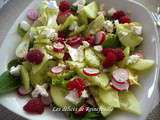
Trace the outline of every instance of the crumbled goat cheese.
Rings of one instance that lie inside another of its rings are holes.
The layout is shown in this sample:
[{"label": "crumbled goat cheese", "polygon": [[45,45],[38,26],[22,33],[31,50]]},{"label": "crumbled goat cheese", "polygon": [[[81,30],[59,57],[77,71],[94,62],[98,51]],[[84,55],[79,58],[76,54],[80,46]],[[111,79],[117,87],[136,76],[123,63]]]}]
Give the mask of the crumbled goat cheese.
[{"label": "crumbled goat cheese", "polygon": [[78,27],[79,27],[77,22],[74,22],[70,25],[69,30],[74,31],[78,29]]},{"label": "crumbled goat cheese", "polygon": [[77,96],[77,90],[74,89],[74,90],[69,91],[68,95],[64,97],[66,98],[65,99],[74,104],[78,104],[80,101],[80,97]]},{"label": "crumbled goat cheese", "polygon": [[140,58],[140,56],[136,55],[133,55],[129,56],[129,57],[127,61],[127,64],[133,64],[138,62]]},{"label": "crumbled goat cheese", "polygon": [[58,35],[55,30],[55,29],[50,28],[46,28],[41,34],[45,36],[50,39],[55,39],[59,36]]},{"label": "crumbled goat cheese", "polygon": [[133,30],[137,35],[141,35],[142,33],[142,26],[133,26]]},{"label": "crumbled goat cheese", "polygon": [[40,95],[46,97],[48,97],[48,93],[46,89],[47,89],[48,85],[46,84],[41,85],[43,86],[37,85],[36,84],[36,88],[35,88],[32,93],[32,97],[38,97]]},{"label": "crumbled goat cheese", "polygon": [[20,75],[21,65],[17,65],[16,67],[14,66],[13,65],[10,69],[10,74],[15,76],[19,76]]},{"label": "crumbled goat cheese", "polygon": [[94,50],[98,52],[101,52],[103,49],[104,48],[100,45],[96,45],[98,46],[94,46]]},{"label": "crumbled goat cheese", "polygon": [[49,1],[48,4],[48,8],[53,9],[58,9],[59,8],[56,1]]},{"label": "crumbled goat cheese", "polygon": [[75,61],[79,62],[83,62],[84,58],[84,46],[80,46],[79,48],[72,48],[71,46],[67,45],[66,46],[68,50],[72,60]]},{"label": "crumbled goat cheese", "polygon": [[20,24],[20,28],[25,31],[28,31],[29,30],[31,26],[30,25],[27,21],[22,21]]},{"label": "crumbled goat cheese", "polygon": [[119,25],[119,23],[120,25],[119,20],[115,20],[114,22],[115,26]]},{"label": "crumbled goat cheese", "polygon": [[83,90],[81,97],[82,98],[88,98],[89,96],[86,90]]},{"label": "crumbled goat cheese", "polygon": [[105,21],[105,22],[104,26],[107,31],[107,32],[112,33],[114,28],[114,23],[113,25],[112,21],[109,20]]},{"label": "crumbled goat cheese", "polygon": [[116,11],[116,9],[114,8],[112,8],[107,11],[108,15],[112,16]]}]

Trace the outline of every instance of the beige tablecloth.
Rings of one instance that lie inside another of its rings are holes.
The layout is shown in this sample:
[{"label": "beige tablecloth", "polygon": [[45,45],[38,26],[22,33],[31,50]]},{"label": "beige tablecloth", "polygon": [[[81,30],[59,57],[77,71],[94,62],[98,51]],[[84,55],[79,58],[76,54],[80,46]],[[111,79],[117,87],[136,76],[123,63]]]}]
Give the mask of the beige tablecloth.
[{"label": "beige tablecloth", "polygon": [[[10,0],[8,4],[3,7],[0,11],[0,44],[1,44],[5,37],[9,29],[12,25],[16,19],[24,9],[32,0]],[[25,119],[11,112],[5,108],[1,106],[0,107],[0,120],[25,120]],[[160,4],[160,0],[136,0],[142,3],[146,6],[151,10],[155,10],[156,5],[159,4]],[[148,120],[160,120],[160,104],[159,107],[158,105],[149,116],[147,119]]]}]

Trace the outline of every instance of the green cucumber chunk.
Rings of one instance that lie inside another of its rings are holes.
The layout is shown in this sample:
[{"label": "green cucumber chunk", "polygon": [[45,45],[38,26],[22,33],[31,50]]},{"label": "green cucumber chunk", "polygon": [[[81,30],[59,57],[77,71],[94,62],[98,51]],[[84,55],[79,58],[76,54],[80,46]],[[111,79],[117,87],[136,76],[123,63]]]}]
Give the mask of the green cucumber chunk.
[{"label": "green cucumber chunk", "polygon": [[79,62],[71,61],[66,61],[66,63],[69,67],[71,69],[79,68],[83,68],[87,65],[83,62],[84,63]]},{"label": "green cucumber chunk", "polygon": [[84,7],[83,9],[86,14],[88,18],[95,19],[98,13],[98,6],[96,2],[94,1],[85,6]]},{"label": "green cucumber chunk", "polygon": [[73,36],[77,35],[86,30],[87,26],[85,25],[80,26],[76,31],[75,29],[75,31],[70,33],[69,36]]},{"label": "green cucumber chunk", "polygon": [[88,66],[93,67],[98,67],[96,68],[100,67],[101,63],[100,64],[100,59],[97,57],[95,53],[92,49],[89,48],[85,50],[85,61]]},{"label": "green cucumber chunk", "polygon": [[88,28],[85,33],[86,35],[90,34],[94,34],[99,31],[103,28],[105,22],[105,18],[104,15],[100,15],[88,25]]},{"label": "green cucumber chunk", "polygon": [[83,25],[83,24],[87,25],[88,23],[88,18],[84,10],[80,10],[79,14],[78,15],[78,19],[80,24]]},{"label": "green cucumber chunk", "polygon": [[128,65],[129,68],[139,71],[142,71],[147,70],[154,66],[155,62],[153,60],[147,59],[140,59],[137,63]]},{"label": "green cucumber chunk", "polygon": [[22,65],[21,67],[21,71],[22,83],[26,91],[29,91],[30,89],[30,79],[29,74],[26,68]]},{"label": "green cucumber chunk", "polygon": [[54,86],[51,86],[50,91],[52,99],[54,103],[55,104],[59,107],[64,108],[72,106],[72,104],[66,100],[65,101],[65,97],[67,94],[67,90],[66,89]]},{"label": "green cucumber chunk", "polygon": [[119,95],[120,105],[120,109],[126,111],[136,114],[140,115],[141,114],[141,110],[140,105],[138,101],[135,96],[134,96],[132,92],[128,91],[126,92],[120,92]]}]

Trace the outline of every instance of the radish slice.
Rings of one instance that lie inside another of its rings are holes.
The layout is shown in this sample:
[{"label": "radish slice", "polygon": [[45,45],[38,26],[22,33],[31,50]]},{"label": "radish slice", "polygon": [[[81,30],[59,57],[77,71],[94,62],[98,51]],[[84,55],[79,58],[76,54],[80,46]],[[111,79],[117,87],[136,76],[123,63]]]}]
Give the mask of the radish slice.
[{"label": "radish slice", "polygon": [[41,99],[43,103],[45,106],[49,106],[52,102],[52,101],[50,96],[46,97],[41,96]]},{"label": "radish slice", "polygon": [[25,96],[29,94],[31,91],[31,90],[26,91],[24,87],[22,86],[18,88],[17,93],[17,94],[21,96]]},{"label": "radish slice", "polygon": [[129,83],[130,82],[126,81],[122,84],[117,83],[113,78],[110,83],[110,84],[115,90],[120,91],[124,91],[129,89]]},{"label": "radish slice", "polygon": [[122,84],[126,82],[129,78],[129,74],[127,70],[125,69],[120,68],[118,69],[114,71],[113,71],[112,75],[115,81],[118,83]]},{"label": "radish slice", "polygon": [[100,72],[98,69],[94,68],[84,68],[83,70],[84,74],[88,75],[89,76],[97,76]]},{"label": "radish slice", "polygon": [[64,70],[62,66],[56,66],[51,69],[51,70],[54,74],[58,74],[62,72]]},{"label": "radish slice", "polygon": [[65,46],[63,46],[65,45],[60,42],[56,42],[58,43],[54,43],[53,47],[54,49],[54,51],[59,52],[63,51]]},{"label": "radish slice", "polygon": [[104,41],[106,37],[106,33],[103,31],[101,31],[97,33],[96,36],[96,40],[95,44],[102,44]]},{"label": "radish slice", "polygon": [[138,55],[139,57],[143,59],[144,57],[144,53],[141,51],[137,51],[139,52],[135,52],[134,55]]}]

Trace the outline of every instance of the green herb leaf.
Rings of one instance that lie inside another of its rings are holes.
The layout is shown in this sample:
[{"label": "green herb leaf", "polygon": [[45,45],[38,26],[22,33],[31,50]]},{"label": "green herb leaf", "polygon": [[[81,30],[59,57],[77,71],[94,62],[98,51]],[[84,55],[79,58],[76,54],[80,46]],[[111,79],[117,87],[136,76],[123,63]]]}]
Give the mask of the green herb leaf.
[{"label": "green herb leaf", "polygon": [[7,68],[8,66],[8,70],[10,70],[10,68],[14,66],[21,65],[22,64],[22,60],[17,58],[15,59],[14,59],[9,62]]},{"label": "green herb leaf", "polygon": [[0,94],[2,94],[13,91],[14,90],[20,86],[20,81],[18,80],[13,76],[8,72],[10,71],[7,71],[3,73],[0,77]]}]

